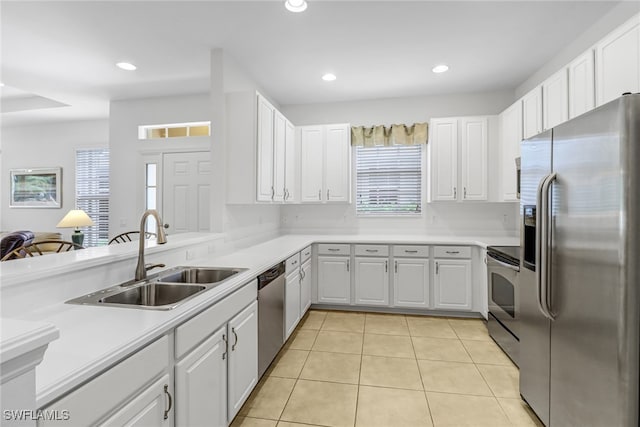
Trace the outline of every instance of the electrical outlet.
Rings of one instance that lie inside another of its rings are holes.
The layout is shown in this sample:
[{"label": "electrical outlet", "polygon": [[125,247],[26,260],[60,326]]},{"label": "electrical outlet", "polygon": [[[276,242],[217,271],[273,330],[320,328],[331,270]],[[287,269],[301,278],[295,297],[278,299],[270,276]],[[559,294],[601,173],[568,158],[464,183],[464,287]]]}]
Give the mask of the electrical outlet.
[{"label": "electrical outlet", "polygon": [[186,260],[192,260],[194,259],[196,255],[195,250],[190,250],[189,248],[186,252]]},{"label": "electrical outlet", "polygon": [[508,223],[508,216],[507,214],[503,214],[503,222],[502,220],[503,224],[507,225],[506,224]]}]

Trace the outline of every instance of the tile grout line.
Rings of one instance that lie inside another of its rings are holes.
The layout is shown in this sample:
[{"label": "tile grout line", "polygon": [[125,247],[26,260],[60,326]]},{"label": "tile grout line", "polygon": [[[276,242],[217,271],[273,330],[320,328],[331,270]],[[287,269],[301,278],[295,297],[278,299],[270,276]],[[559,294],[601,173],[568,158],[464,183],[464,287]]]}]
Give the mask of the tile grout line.
[{"label": "tile grout line", "polygon": [[358,378],[358,382],[356,390],[356,401],[354,419],[354,427],[356,427],[358,411],[359,395],[361,384],[362,369],[364,350],[364,345],[367,317],[365,312],[364,317],[364,322],[362,334],[362,342],[360,356],[360,365]]},{"label": "tile grout line", "polygon": [[419,360],[417,357],[413,340],[413,336],[410,336],[411,345],[414,353],[415,358],[418,368],[418,372],[420,376],[420,380],[423,388],[423,392],[428,411],[432,426],[435,426],[435,421],[434,421],[432,412],[429,403],[427,395],[427,391],[424,382],[424,377],[423,379],[421,368],[420,370]]}]

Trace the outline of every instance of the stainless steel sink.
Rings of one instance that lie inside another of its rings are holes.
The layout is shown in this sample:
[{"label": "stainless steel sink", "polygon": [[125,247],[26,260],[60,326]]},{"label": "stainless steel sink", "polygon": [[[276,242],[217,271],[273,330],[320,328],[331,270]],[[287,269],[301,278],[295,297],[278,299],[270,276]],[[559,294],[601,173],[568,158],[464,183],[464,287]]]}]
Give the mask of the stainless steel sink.
[{"label": "stainless steel sink", "polygon": [[134,287],[101,299],[97,302],[105,304],[125,304],[143,306],[150,306],[154,307],[174,304],[198,293],[206,289],[206,286],[196,285],[168,284],[156,282]]},{"label": "stainless steel sink", "polygon": [[215,284],[222,281],[236,274],[242,270],[235,269],[200,268],[191,268],[185,267],[184,269],[168,274],[160,274],[158,279],[160,282],[177,283]]},{"label": "stainless steel sink", "polygon": [[65,303],[71,304],[126,307],[131,308],[161,310],[170,310],[201,293],[207,290],[223,284],[230,278],[247,269],[228,268],[187,267],[178,267],[150,276],[144,281],[137,282],[131,281],[70,300]]}]

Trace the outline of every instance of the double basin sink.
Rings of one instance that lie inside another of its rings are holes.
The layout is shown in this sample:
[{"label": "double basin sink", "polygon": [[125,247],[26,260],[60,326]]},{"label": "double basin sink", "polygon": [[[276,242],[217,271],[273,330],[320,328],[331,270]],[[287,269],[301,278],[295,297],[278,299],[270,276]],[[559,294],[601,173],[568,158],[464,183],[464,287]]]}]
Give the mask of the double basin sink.
[{"label": "double basin sink", "polygon": [[162,310],[169,310],[191,298],[209,289],[219,286],[238,273],[246,269],[230,268],[177,267],[154,275],[143,281],[137,282],[132,281],[105,289],[67,301],[70,304],[129,307],[136,308]]}]

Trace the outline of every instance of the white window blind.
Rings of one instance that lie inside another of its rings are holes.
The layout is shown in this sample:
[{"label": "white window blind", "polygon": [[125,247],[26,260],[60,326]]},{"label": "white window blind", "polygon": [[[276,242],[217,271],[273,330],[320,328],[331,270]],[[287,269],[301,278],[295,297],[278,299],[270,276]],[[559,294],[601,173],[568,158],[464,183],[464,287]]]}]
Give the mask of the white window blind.
[{"label": "white window blind", "polygon": [[109,149],[101,148],[99,149],[82,149],[76,151],[76,204],[78,209],[82,209],[91,217],[96,225],[83,228],[85,247],[107,245],[109,238],[109,198],[110,194],[109,181]]},{"label": "white window blind", "polygon": [[421,213],[422,151],[422,145],[404,146],[356,147],[357,209],[357,214],[394,215],[415,215]]}]

